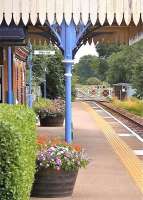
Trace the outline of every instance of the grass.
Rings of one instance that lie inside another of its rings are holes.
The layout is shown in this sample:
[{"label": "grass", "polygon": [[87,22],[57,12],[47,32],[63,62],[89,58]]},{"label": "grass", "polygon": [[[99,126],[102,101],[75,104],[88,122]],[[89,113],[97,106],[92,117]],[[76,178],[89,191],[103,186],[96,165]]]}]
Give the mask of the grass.
[{"label": "grass", "polygon": [[126,100],[122,101],[115,99],[113,99],[112,104],[118,107],[125,109],[130,112],[136,115],[143,117],[143,100],[139,100],[135,98],[133,98]]}]

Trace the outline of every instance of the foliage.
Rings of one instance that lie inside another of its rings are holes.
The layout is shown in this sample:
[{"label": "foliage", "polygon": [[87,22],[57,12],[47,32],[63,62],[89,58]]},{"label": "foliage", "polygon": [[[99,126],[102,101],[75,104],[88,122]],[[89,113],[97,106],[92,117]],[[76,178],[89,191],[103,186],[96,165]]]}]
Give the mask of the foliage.
[{"label": "foliage", "polygon": [[142,71],[143,61],[142,57],[143,53],[143,40],[141,40],[141,41],[132,46],[124,47],[120,52],[112,54],[108,59],[108,65],[110,66],[107,73],[107,79],[110,84],[122,82],[131,83],[136,90],[137,94],[137,97],[143,97],[143,86],[142,88],[143,80],[143,69]]},{"label": "foliage", "polygon": [[132,99],[127,99],[129,100],[122,101],[115,99],[112,100],[112,104],[118,107],[120,107],[129,111],[130,112],[140,116],[143,116],[143,101],[141,100],[139,100],[135,98],[130,98]]},{"label": "foliage", "polygon": [[34,49],[43,49],[48,50],[55,51],[55,55],[51,55],[45,56],[41,55],[35,56],[33,58],[33,65],[34,63],[33,71],[34,79],[37,83],[41,85],[42,93],[43,98],[44,96],[44,82],[46,78],[46,89],[47,97],[51,99],[58,98],[56,97],[60,97],[64,98],[65,94],[65,90],[64,71],[64,66],[62,62],[63,58],[62,54],[61,54],[60,50],[55,47],[51,45],[47,46],[35,46]]},{"label": "foliage", "polygon": [[112,55],[114,53],[116,53],[122,50],[122,46],[117,44],[112,43],[114,44],[99,43],[96,45],[96,49],[98,53],[100,58],[104,58],[105,59]]},{"label": "foliage", "polygon": [[79,78],[79,83],[84,84],[87,80],[88,79],[92,77],[95,77],[102,81],[106,81],[106,74],[109,68],[108,61],[107,63],[107,59],[113,52],[117,52],[120,51],[122,47],[120,45],[114,44],[100,44],[100,43],[95,46],[97,47],[95,47],[99,55],[99,57],[89,55],[85,56],[83,56],[80,60],[78,64],[76,64],[76,70],[75,72],[76,74]]},{"label": "foliage", "polygon": [[36,113],[40,112],[39,111],[39,110],[47,108],[48,109],[53,107],[53,105],[52,100],[49,99],[39,98],[34,102],[33,103],[33,108]]},{"label": "foliage", "polygon": [[52,100],[48,99],[40,98],[38,100],[34,102],[33,107],[34,111],[41,117],[39,118],[45,118],[47,116],[54,116],[52,117],[60,116],[64,116],[65,112],[65,104],[63,100],[61,99],[56,99]]},{"label": "foliage", "polygon": [[79,83],[84,84],[88,78],[92,77],[91,76],[93,77],[96,73],[95,68],[96,70],[96,66],[99,64],[98,58],[96,56],[86,55],[88,56],[83,56],[80,60],[78,64],[75,65],[75,73],[79,78]]},{"label": "foliage", "polygon": [[51,140],[45,142],[40,140],[39,142],[38,140],[39,146],[39,151],[37,157],[37,161],[38,167],[50,168],[58,170],[62,169],[66,171],[74,171],[79,169],[77,168],[86,167],[89,161],[85,156],[84,151],[79,145],[72,145],[65,143],[67,142],[61,141],[56,139],[56,140],[51,141]]},{"label": "foliage", "polygon": [[108,62],[109,66],[110,66],[107,73],[107,79],[109,83],[113,84],[122,82],[126,83],[130,83],[132,76],[132,64],[134,61],[134,57],[133,50],[132,48],[128,49],[128,48],[129,47],[125,48],[121,51],[115,54],[114,52],[110,58],[109,56]]},{"label": "foliage", "polygon": [[106,81],[107,79],[107,74],[109,68],[110,70],[110,65],[107,61],[110,56],[114,53],[120,52],[121,51],[123,47],[121,45],[115,44],[111,44],[99,43],[96,45],[96,49],[99,55],[99,66],[98,64],[96,69],[97,73],[97,78],[98,78],[103,81]]},{"label": "foliage", "polygon": [[101,81],[105,81],[106,79],[106,74],[109,68],[109,66],[106,59],[102,58],[99,58],[99,64],[98,66],[97,64],[96,73],[97,78],[101,80]]},{"label": "foliage", "polygon": [[32,184],[34,177],[35,168],[36,150],[36,145],[35,122],[35,115],[33,111],[23,106],[15,105],[11,106],[7,105],[1,105],[0,108],[0,200],[29,200]]},{"label": "foliage", "polygon": [[136,90],[136,94],[138,98],[143,98],[143,58],[141,57],[136,61],[137,62],[133,64],[133,67],[134,71],[133,69],[132,84],[133,86]]},{"label": "foliage", "polygon": [[116,44],[102,44],[98,43],[96,46],[96,49],[99,55],[99,58],[94,56],[88,56],[82,57],[80,61],[76,66],[77,66],[76,73],[79,77],[79,83],[83,84],[87,81],[89,85],[89,83],[88,79],[94,76],[95,77],[102,81],[106,81],[111,84],[114,84],[122,82],[126,83],[130,83],[136,90],[136,96],[139,98],[143,98],[143,89],[142,84],[143,86],[143,57],[142,59],[143,51],[143,40],[142,40],[137,43],[131,46],[120,45]]},{"label": "foliage", "polygon": [[76,85],[78,81],[78,77],[79,76],[75,75],[75,73],[73,73],[72,80],[72,101],[74,101],[76,96]]},{"label": "foliage", "polygon": [[102,81],[101,81],[95,77],[91,77],[87,79],[86,82],[87,85],[101,85],[102,83]]}]

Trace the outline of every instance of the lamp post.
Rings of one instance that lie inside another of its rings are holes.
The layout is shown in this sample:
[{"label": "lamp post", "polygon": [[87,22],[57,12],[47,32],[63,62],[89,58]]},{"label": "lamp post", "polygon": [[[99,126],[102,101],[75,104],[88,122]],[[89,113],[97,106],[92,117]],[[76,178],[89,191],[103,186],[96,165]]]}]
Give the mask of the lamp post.
[{"label": "lamp post", "polygon": [[29,89],[28,100],[28,104],[31,109],[32,107],[32,100],[33,102],[32,93],[32,66],[33,68],[32,57],[33,57],[32,54],[32,46],[30,42],[29,42],[28,46],[29,50],[29,54],[27,62],[29,67]]}]

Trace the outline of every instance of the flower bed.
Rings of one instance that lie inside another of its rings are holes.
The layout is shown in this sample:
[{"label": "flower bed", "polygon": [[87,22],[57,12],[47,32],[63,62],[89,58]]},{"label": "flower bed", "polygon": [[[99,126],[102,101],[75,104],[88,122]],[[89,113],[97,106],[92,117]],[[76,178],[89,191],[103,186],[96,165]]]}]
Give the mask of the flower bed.
[{"label": "flower bed", "polygon": [[73,171],[77,170],[82,167],[84,167],[88,164],[88,160],[85,156],[84,150],[78,145],[71,145],[66,143],[66,142],[58,140],[59,141],[55,140],[51,141],[52,140],[48,141],[45,145],[40,145],[40,148],[38,152],[37,158],[37,162],[38,168],[44,167],[45,168],[50,168],[58,170],[62,169],[66,171]]},{"label": "flower bed", "polygon": [[89,161],[85,155],[84,150],[78,145],[70,145],[62,141],[58,140],[52,140],[45,142],[45,140],[41,139],[38,139],[39,146],[39,150],[37,156],[37,171],[35,175],[35,181],[33,186],[32,195],[32,196],[39,197],[63,197],[72,195],[73,190],[77,175],[79,168],[84,167],[86,167]]},{"label": "flower bed", "polygon": [[63,100],[59,99],[52,100],[48,99],[42,99],[42,98],[40,99],[34,103],[33,107],[36,113],[39,117],[40,121],[40,125],[43,126],[62,126],[64,121],[65,111],[65,105]]}]

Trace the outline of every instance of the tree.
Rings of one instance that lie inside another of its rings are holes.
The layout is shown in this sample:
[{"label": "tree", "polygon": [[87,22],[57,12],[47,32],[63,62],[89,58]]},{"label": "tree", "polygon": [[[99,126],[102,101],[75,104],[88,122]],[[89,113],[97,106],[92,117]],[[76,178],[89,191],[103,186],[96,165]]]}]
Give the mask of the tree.
[{"label": "tree", "polygon": [[137,96],[139,97],[143,97],[143,57],[142,59],[143,51],[143,40],[142,40],[134,45],[122,48],[122,51],[113,54],[108,58],[108,62],[109,68],[107,74],[107,78],[108,82],[112,84],[115,83],[124,82],[132,84],[132,85],[136,90]]},{"label": "tree", "polygon": [[101,85],[102,83],[100,80],[95,77],[91,77],[87,79],[86,82],[87,85]]},{"label": "tree", "polygon": [[85,55],[87,56],[83,56],[80,60],[79,63],[75,65],[75,73],[79,78],[79,82],[83,84],[87,81],[86,80],[92,76],[92,77],[96,75],[96,68],[99,63],[98,58],[95,56],[89,55]]},{"label": "tree", "polygon": [[105,81],[106,79],[106,74],[108,70],[109,66],[108,67],[107,59],[103,58],[99,58],[99,63],[96,68],[96,74],[97,78],[101,80],[101,81]]},{"label": "tree", "polygon": [[48,46],[35,46],[34,49],[42,49],[55,51],[55,55],[50,55],[46,56],[42,55],[34,56],[33,59],[33,73],[34,79],[37,84],[41,85],[42,92],[42,96],[44,96],[44,82],[46,77],[46,85],[47,97],[53,99],[59,97],[60,97],[64,98],[65,94],[65,90],[64,71],[64,66],[62,62],[63,58],[63,57],[59,49],[50,45]]},{"label": "tree", "polygon": [[108,62],[107,61],[108,57],[109,57],[114,53],[121,51],[122,48],[123,47],[117,44],[111,44],[99,43],[96,45],[96,49],[99,55],[99,66],[98,64],[96,69],[97,73],[97,77],[102,81],[105,81],[106,80],[107,72],[109,68]]},{"label": "tree", "polygon": [[143,59],[142,57],[138,59],[136,63],[134,63],[134,67],[132,80],[132,84],[135,89],[136,89],[136,93],[137,97],[142,98],[143,98]]},{"label": "tree", "polygon": [[134,68],[134,66],[138,63],[138,59],[142,57],[143,51],[143,47],[139,47],[141,46],[138,44],[136,44],[136,45],[124,47],[122,50],[122,51],[112,54],[108,59],[109,70],[108,70],[107,74],[107,78],[109,82],[109,83],[113,84],[111,83],[123,82],[132,83],[132,79]]},{"label": "tree", "polygon": [[114,44],[113,42],[113,44],[99,43],[96,45],[96,49],[98,53],[100,58],[104,58],[105,59],[112,55],[114,53],[118,52],[122,50],[122,46],[118,44]]}]

